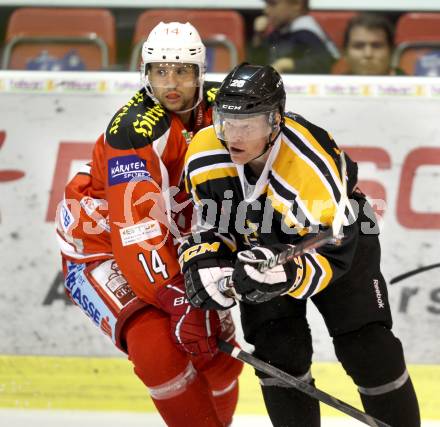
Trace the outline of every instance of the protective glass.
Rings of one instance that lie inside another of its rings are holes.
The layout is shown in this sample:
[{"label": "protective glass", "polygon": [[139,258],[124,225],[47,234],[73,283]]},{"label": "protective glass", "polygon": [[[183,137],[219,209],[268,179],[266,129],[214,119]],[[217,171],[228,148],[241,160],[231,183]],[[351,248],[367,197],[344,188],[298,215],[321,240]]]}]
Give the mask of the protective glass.
[{"label": "protective glass", "polygon": [[247,114],[237,114],[220,112],[214,107],[213,114],[213,123],[217,138],[224,141],[248,140],[259,140],[267,138],[272,132],[274,128],[275,118],[275,111],[265,113]]},{"label": "protective glass", "polygon": [[147,65],[147,73],[150,84],[154,87],[158,87],[171,88],[177,85],[185,87],[194,87],[198,86],[198,81],[199,73],[198,66],[194,64],[180,63],[151,63]]}]

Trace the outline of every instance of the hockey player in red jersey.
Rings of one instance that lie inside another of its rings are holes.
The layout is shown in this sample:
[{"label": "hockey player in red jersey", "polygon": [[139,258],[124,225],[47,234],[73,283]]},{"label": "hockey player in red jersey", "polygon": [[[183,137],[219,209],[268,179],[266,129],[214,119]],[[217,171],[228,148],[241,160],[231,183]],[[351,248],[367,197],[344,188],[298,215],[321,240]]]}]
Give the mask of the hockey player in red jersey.
[{"label": "hockey player in red jersey", "polygon": [[160,23],[151,32],[142,49],[142,71],[143,87],[117,112],[95,144],[92,161],[81,170],[66,187],[64,200],[60,203],[57,215],[57,233],[62,253],[66,290],[72,301],[82,309],[101,330],[109,336],[118,348],[127,353],[136,374],[147,387],[156,407],[167,425],[177,427],[196,426],[213,427],[230,425],[238,397],[238,376],[242,368],[241,363],[218,351],[217,339],[234,340],[234,326],[229,312],[205,311],[191,307],[185,297],[183,281],[176,256],[176,244],[190,224],[191,208],[181,187],[184,158],[192,134],[211,123],[211,105],[218,86],[204,82],[205,48],[196,29],[189,23]]}]

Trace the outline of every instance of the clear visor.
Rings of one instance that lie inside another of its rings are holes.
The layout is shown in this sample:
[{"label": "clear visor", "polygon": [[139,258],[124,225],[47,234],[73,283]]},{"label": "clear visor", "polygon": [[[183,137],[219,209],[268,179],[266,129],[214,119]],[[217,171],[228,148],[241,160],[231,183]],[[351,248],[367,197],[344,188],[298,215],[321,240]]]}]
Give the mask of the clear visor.
[{"label": "clear visor", "polygon": [[146,65],[146,69],[145,71],[148,77],[148,80],[153,87],[162,88],[172,88],[177,86],[184,87],[195,87],[199,86],[199,68],[196,64],[180,63],[173,63],[168,62],[164,63],[150,63]]},{"label": "clear visor", "polygon": [[268,137],[273,131],[275,120],[275,112],[260,113],[254,114],[238,114],[219,112],[214,108],[213,115],[213,122],[217,138],[226,142],[232,142],[240,140],[259,140]]}]

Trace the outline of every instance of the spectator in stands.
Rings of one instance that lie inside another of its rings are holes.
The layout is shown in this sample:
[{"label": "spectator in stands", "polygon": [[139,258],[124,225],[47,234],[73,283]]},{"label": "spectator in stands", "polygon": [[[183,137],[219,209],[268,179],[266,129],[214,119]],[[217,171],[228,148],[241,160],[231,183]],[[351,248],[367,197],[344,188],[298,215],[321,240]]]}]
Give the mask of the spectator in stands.
[{"label": "spectator in stands", "polygon": [[393,27],[387,18],[383,15],[371,13],[364,13],[354,17],[348,24],[344,38],[344,57],[347,67],[346,73],[356,75],[394,75],[403,74],[401,69],[391,69],[391,59],[394,45],[393,41],[394,35]]},{"label": "spectator in stands", "polygon": [[271,64],[279,73],[314,74],[329,73],[334,62],[339,56],[337,48],[314,18],[309,13],[308,0],[265,0],[266,7],[262,16],[257,17],[254,23],[254,36],[250,55],[253,61],[262,64]]}]

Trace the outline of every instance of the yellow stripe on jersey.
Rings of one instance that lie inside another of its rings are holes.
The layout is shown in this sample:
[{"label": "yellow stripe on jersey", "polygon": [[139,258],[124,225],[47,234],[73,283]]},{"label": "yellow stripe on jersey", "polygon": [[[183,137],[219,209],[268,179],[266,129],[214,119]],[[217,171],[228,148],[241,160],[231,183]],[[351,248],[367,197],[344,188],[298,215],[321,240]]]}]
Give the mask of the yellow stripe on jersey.
[{"label": "yellow stripe on jersey", "polygon": [[[339,170],[333,158],[316,139],[308,129],[297,122],[288,117],[287,116],[285,122],[287,127],[289,126],[300,132],[309,143],[313,147],[314,151],[318,153],[326,159],[328,164],[331,168],[334,176],[339,178],[339,180],[341,179],[340,175]],[[333,140],[333,138],[328,134],[329,138]]]},{"label": "yellow stripe on jersey", "polygon": [[[282,215],[286,215],[289,210],[290,212],[290,206],[289,206],[283,202],[281,198],[273,191],[272,187],[269,186],[267,190],[267,197],[271,202],[273,208]],[[292,220],[289,221],[293,222]]]},{"label": "yellow stripe on jersey", "polygon": [[[196,186],[207,182],[213,179],[238,176],[236,168],[232,165],[225,167],[225,164],[211,164],[210,156],[221,154],[228,154],[228,152],[217,138],[213,126],[211,126],[198,131],[190,143],[185,158],[185,171],[186,177],[185,184],[187,192],[192,194],[195,202],[201,204],[197,194]],[[191,165],[194,161],[198,160],[203,159],[203,165],[192,171]]]},{"label": "yellow stripe on jersey", "polygon": [[291,210],[291,205],[278,194],[274,190],[270,184],[267,188],[267,192],[266,197],[269,199],[272,206],[283,218],[285,224],[290,228],[296,228],[298,233],[301,235],[302,227],[300,227],[300,224]]},{"label": "yellow stripe on jersey", "polygon": [[273,208],[282,215],[285,224],[290,228],[295,228],[297,233],[301,236],[305,235],[308,232],[295,217],[291,209],[291,205],[273,190],[272,186],[269,185],[267,188],[267,199],[269,199]]},{"label": "yellow stripe on jersey", "polygon": [[[316,294],[326,288],[331,280],[332,276],[333,276],[331,266],[326,258],[317,253],[306,255],[304,258],[306,261],[305,271],[306,270],[305,276],[303,281],[299,287],[287,294],[297,299],[308,298]],[[321,276],[317,282],[316,280],[316,270],[314,265],[313,265],[308,257],[312,257],[319,268]]]},{"label": "yellow stripe on jersey", "polygon": [[189,144],[187,152],[185,158],[185,164],[188,164],[190,157],[194,155],[202,152],[223,149],[227,154],[227,151],[221,143],[216,136],[213,126],[207,127],[198,131]]},{"label": "yellow stripe on jersey", "polygon": [[306,262],[302,264],[305,271],[305,273],[304,278],[302,283],[297,288],[287,294],[297,299],[301,299],[301,295],[303,295],[307,287],[308,288],[309,287],[312,280],[314,276],[315,271],[313,267],[310,263],[310,262],[306,260]]},{"label": "yellow stripe on jersey", "polygon": [[204,168],[199,172],[194,172],[190,175],[190,179],[193,189],[198,185],[200,185],[212,180],[229,177],[237,177],[238,173],[237,168],[233,166],[229,167],[224,167],[221,165],[212,165],[206,170],[202,170],[206,168]]},{"label": "yellow stripe on jersey", "polygon": [[229,248],[231,252],[235,252],[237,251],[237,247],[235,239],[231,234],[230,237],[232,238],[227,238],[227,237],[221,234],[217,234],[216,232],[217,237]]},{"label": "yellow stripe on jersey", "polygon": [[279,152],[273,164],[274,177],[288,192],[292,194],[292,200],[295,195],[299,204],[303,207],[308,218],[313,223],[321,223],[329,226],[332,222],[337,210],[334,197],[328,184],[321,179],[310,162],[296,154],[292,150],[283,139],[281,142]]},{"label": "yellow stripe on jersey", "polygon": [[327,258],[323,256],[318,253],[311,254],[311,255],[315,260],[317,263],[321,268],[323,272],[323,276],[320,281],[316,289],[313,294],[313,295],[323,290],[327,287],[331,280],[333,276],[333,272],[329,262]]}]

